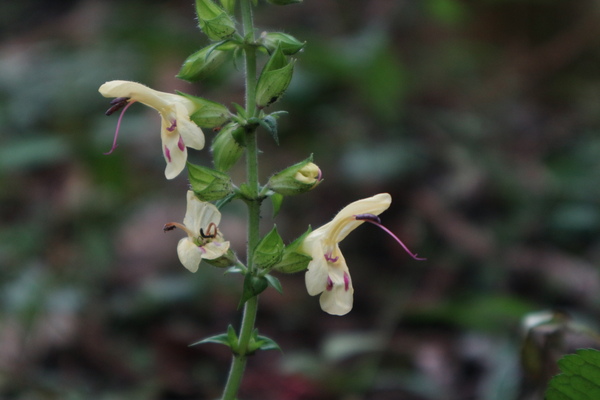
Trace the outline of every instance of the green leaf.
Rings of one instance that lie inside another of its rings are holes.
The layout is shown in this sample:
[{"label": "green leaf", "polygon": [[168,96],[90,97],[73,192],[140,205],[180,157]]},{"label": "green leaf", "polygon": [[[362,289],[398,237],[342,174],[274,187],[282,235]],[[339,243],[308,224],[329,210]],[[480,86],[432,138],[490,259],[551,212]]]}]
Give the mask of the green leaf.
[{"label": "green leaf", "polygon": [[258,335],[258,329],[256,329],[252,332],[252,336],[249,343],[248,348],[248,354],[252,354],[258,350],[277,350],[281,351],[280,346],[273,340],[265,336]]},{"label": "green leaf", "polygon": [[235,11],[236,0],[220,0],[222,6],[225,11],[227,11],[228,14],[233,15],[234,15]]},{"label": "green leaf", "polygon": [[196,342],[189,345],[189,347],[194,346],[201,344],[210,343],[222,344],[226,346],[231,348],[234,353],[237,353],[238,349],[238,338],[233,327],[230,324],[228,327],[227,333],[225,333],[209,337]]},{"label": "green leaf", "polygon": [[259,277],[248,274],[245,276],[242,296],[238,305],[239,310],[247,300],[258,295],[264,291],[269,285],[268,280],[264,277]]},{"label": "green leaf", "polygon": [[260,269],[268,269],[280,261],[285,247],[282,239],[278,233],[275,225],[272,230],[259,241],[254,251],[253,261],[253,265]]},{"label": "green leaf", "polygon": [[258,122],[261,126],[267,130],[277,145],[279,145],[278,132],[277,119],[272,116],[269,115],[260,120],[259,118]]},{"label": "green leaf", "polygon": [[283,294],[283,289],[279,279],[269,274],[268,274],[264,276],[267,280],[269,285],[271,286],[280,293]]},{"label": "green leaf", "polygon": [[546,392],[546,400],[591,400],[600,399],[600,351],[592,349],[583,349],[578,351],[574,354],[568,355],[559,360],[558,365],[562,373],[556,376],[550,381],[549,386]]}]

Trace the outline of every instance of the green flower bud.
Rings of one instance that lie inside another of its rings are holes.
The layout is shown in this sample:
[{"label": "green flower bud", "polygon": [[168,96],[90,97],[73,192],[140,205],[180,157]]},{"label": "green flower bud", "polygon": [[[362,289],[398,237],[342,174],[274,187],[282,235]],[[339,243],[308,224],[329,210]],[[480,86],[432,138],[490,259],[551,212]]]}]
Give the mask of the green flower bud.
[{"label": "green flower bud", "polygon": [[240,137],[244,132],[244,128],[235,123],[230,123],[223,128],[213,140],[211,148],[213,155],[213,161],[214,165],[217,170],[225,172],[232,168],[243,154],[244,148],[236,138]]},{"label": "green flower bud", "polygon": [[190,119],[198,126],[208,128],[214,128],[223,124],[231,117],[227,107],[219,103],[202,98],[179,92],[177,93],[192,101],[196,107],[196,110],[190,115]]},{"label": "green flower bud", "polygon": [[304,0],[266,0],[270,3],[276,5],[287,5],[300,3]]},{"label": "green flower bud", "polygon": [[287,168],[271,177],[266,185],[275,192],[284,195],[293,195],[303,193],[316,187],[322,181],[322,175],[320,169],[312,161],[312,156],[303,161]]},{"label": "green flower bud", "polygon": [[273,53],[279,45],[284,55],[292,55],[296,53],[301,50],[304,46],[306,42],[301,42],[296,39],[291,35],[280,32],[263,32],[259,40],[260,43],[267,49],[269,53]]},{"label": "green flower bud", "polygon": [[196,10],[199,22],[200,29],[212,40],[222,40],[231,36],[236,32],[235,23],[225,10],[221,8],[211,0],[196,0]]},{"label": "green flower bud", "polygon": [[219,50],[216,46],[212,45],[204,48],[190,55],[184,62],[177,76],[177,78],[192,82],[200,80],[204,78],[220,67],[226,60],[228,56],[228,52],[224,50]]},{"label": "green flower bud", "polygon": [[263,108],[278,100],[283,94],[289,85],[291,81],[293,73],[294,61],[288,62],[280,46],[277,47],[264,67],[258,80],[256,91],[256,103],[258,108]]},{"label": "green flower bud", "polygon": [[196,196],[202,201],[208,202],[221,199],[233,192],[233,187],[231,179],[227,174],[205,167],[188,163],[188,175],[191,187]]}]

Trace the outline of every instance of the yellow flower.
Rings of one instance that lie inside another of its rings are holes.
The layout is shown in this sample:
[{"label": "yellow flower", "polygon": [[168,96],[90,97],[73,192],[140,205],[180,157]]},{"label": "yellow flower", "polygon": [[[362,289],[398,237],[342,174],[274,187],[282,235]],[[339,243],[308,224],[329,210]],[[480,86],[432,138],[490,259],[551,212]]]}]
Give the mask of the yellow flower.
[{"label": "yellow flower", "polygon": [[353,307],[353,290],[352,282],[346,262],[339,248],[339,243],[352,231],[364,222],[370,222],[380,227],[395,238],[414,259],[422,260],[411,253],[401,241],[386,228],[382,226],[377,216],[388,208],[391,203],[391,196],[385,192],[371,197],[353,202],[341,210],[332,221],[312,232],[307,236],[302,245],[302,251],[311,256],[312,260],[309,264],[305,277],[306,286],[309,295],[314,296],[320,294],[320,305],[325,312],[335,315],[346,315]]},{"label": "yellow flower", "polygon": [[178,256],[181,262],[186,268],[192,272],[196,272],[202,259],[213,260],[223,256],[228,250],[230,246],[230,241],[225,241],[218,227],[221,218],[221,214],[213,204],[201,201],[194,195],[193,191],[187,191],[187,207],[183,225],[178,223],[169,223],[164,226],[165,231],[179,228],[183,230],[187,233],[187,237],[181,239],[178,244],[177,249]]},{"label": "yellow flower", "polygon": [[[185,168],[187,157],[187,146],[199,150],[204,147],[205,141],[204,135],[201,129],[191,121],[190,116],[196,108],[193,102],[183,96],[157,91],[135,82],[114,80],[104,83],[98,90],[105,97],[115,97],[111,103],[112,107],[107,112],[107,116],[124,106],[123,113],[133,102],[139,102],[154,109],[161,114],[161,135],[163,155],[167,164],[165,171],[166,179],[173,179]],[[113,146],[108,155],[116,148],[116,142],[122,116],[122,113],[117,125]]]}]

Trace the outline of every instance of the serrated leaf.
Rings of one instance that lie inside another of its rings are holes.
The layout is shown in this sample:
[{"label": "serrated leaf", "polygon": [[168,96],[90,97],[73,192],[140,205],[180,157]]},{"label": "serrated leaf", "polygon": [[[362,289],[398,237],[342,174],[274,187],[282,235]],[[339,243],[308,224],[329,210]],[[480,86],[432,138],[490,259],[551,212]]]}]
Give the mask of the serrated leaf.
[{"label": "serrated leaf", "polygon": [[559,360],[558,365],[562,373],[552,379],[546,392],[546,400],[591,400],[600,399],[600,351],[592,349],[583,349],[578,351],[574,354],[568,355]]}]

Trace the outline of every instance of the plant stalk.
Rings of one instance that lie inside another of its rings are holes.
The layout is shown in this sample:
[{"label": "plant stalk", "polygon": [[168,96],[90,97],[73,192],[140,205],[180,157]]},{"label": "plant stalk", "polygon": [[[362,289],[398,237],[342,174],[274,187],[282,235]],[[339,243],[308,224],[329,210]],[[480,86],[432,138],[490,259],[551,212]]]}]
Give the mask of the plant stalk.
[{"label": "plant stalk", "polygon": [[[254,250],[260,239],[259,225],[260,221],[260,208],[261,202],[258,198],[259,189],[258,176],[258,149],[255,128],[246,133],[247,146],[246,151],[246,171],[247,183],[251,192],[252,199],[247,201],[248,209],[247,248],[247,274],[253,274],[256,268],[253,264]],[[222,400],[235,400],[244,374],[248,354],[248,346],[254,330],[257,312],[258,296],[254,296],[247,300],[244,306],[243,316],[239,332],[238,353],[233,355],[232,362],[227,382],[223,392]],[[256,49],[254,45],[254,31],[251,0],[241,0],[241,12],[245,38],[249,44],[244,48],[246,93],[245,100],[245,107],[248,116],[255,116],[257,112],[255,99],[257,78]]]}]

